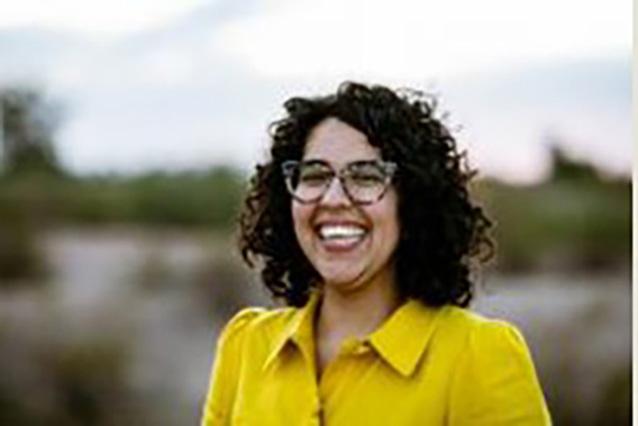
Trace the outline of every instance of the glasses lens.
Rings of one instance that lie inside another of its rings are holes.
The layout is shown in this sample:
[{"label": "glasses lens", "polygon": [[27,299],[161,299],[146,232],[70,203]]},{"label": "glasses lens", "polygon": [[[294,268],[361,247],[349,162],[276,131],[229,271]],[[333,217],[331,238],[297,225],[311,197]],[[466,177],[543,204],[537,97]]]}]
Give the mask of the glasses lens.
[{"label": "glasses lens", "polygon": [[374,162],[358,162],[350,164],[344,174],[344,181],[347,191],[355,201],[364,203],[375,201],[381,197],[385,190],[389,181],[389,176],[382,163]]},{"label": "glasses lens", "polygon": [[334,174],[332,170],[327,165],[316,162],[309,162],[307,163],[296,163],[294,168],[291,167],[288,173],[288,187],[293,196],[298,199],[304,201],[313,201],[319,199],[323,194],[330,183]]},{"label": "glasses lens", "polygon": [[[360,204],[372,203],[379,200],[384,194],[390,182],[396,166],[392,163],[385,163],[378,161],[357,161],[349,164],[342,170],[340,180],[344,186],[344,190],[349,198],[354,202]],[[315,202],[322,198],[335,176],[333,169],[325,162],[314,160],[306,162],[287,161],[282,166],[288,190],[295,199],[302,202]]]}]

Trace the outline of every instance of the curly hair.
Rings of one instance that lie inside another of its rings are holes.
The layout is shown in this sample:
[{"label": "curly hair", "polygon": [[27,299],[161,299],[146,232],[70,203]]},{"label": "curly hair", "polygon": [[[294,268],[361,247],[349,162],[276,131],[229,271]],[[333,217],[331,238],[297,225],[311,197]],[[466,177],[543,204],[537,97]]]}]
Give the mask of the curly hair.
[{"label": "curly hair", "polygon": [[336,118],[365,134],[370,144],[378,148],[384,160],[395,162],[399,166],[393,182],[398,194],[399,240],[395,255],[395,281],[400,297],[417,299],[430,307],[451,304],[464,307],[469,305],[473,294],[473,284],[470,276],[472,260],[485,261],[493,255],[494,245],[487,232],[492,225],[482,208],[473,203],[469,195],[468,184],[476,172],[467,166],[464,152],[459,152],[455,140],[440,118],[435,117],[436,99],[421,92],[408,89],[393,90],[379,85],[370,86],[347,81],[340,85],[335,95],[310,98],[293,97],[283,104],[288,115],[270,125],[269,131],[272,142],[269,161],[256,167],[239,219],[239,248],[245,261],[252,267],[259,263],[262,281],[275,299],[283,299],[289,306],[303,306],[308,299],[310,291],[321,282],[320,276],[303,253],[295,236],[291,211],[291,197],[287,191],[280,165],[287,160],[302,158],[307,138],[314,127],[328,117]]}]

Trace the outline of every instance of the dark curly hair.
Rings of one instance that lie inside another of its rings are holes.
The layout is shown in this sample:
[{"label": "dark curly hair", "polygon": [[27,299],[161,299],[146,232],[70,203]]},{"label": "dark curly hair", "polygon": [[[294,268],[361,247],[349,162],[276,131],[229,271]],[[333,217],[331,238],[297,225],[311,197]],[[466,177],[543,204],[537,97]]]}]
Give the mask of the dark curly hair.
[{"label": "dark curly hair", "polygon": [[262,280],[275,299],[284,299],[287,304],[299,307],[306,303],[311,289],[320,282],[320,277],[300,248],[294,233],[291,210],[291,198],[286,189],[280,166],[286,160],[302,158],[307,138],[313,128],[328,117],[334,117],[364,133],[370,144],[378,148],[384,160],[395,162],[399,166],[393,182],[398,193],[400,233],[395,259],[395,281],[401,298],[415,298],[430,306],[450,304],[466,307],[470,303],[473,293],[473,284],[470,277],[472,259],[487,260],[493,255],[494,245],[487,232],[491,225],[483,210],[471,201],[468,192],[468,183],[475,173],[467,167],[464,153],[458,151],[455,140],[441,119],[435,117],[436,99],[421,92],[405,89],[395,91],[379,85],[369,86],[352,82],[341,83],[336,94],[313,98],[291,98],[283,104],[288,115],[270,125],[271,147],[269,161],[256,167],[239,219],[239,248],[244,259],[251,267],[260,264]]}]

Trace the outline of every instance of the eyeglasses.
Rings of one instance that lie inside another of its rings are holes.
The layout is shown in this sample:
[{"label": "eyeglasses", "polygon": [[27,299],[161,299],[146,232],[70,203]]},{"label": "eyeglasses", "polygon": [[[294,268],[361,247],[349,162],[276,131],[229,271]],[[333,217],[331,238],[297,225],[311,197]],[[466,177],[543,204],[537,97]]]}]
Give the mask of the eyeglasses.
[{"label": "eyeglasses", "polygon": [[318,202],[325,194],[335,178],[339,180],[344,192],[353,203],[360,205],[373,203],[379,201],[385,194],[391,182],[397,167],[395,163],[378,160],[368,160],[351,162],[337,172],[327,162],[320,160],[299,161],[289,160],[282,163],[282,171],[285,178],[286,186],[293,198],[301,203],[309,204]]}]

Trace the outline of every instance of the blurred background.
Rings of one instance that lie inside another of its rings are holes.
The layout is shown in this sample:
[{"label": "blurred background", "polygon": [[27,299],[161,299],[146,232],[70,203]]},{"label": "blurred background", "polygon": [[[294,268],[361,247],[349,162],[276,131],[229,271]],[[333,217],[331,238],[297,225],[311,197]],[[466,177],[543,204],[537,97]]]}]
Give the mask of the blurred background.
[{"label": "blurred background", "polygon": [[343,79],[417,88],[437,95],[448,124],[480,173],[472,189],[497,223],[498,259],[478,277],[479,287],[474,310],[512,320],[522,329],[528,341],[556,425],[628,425],[631,414],[631,1],[606,2],[575,0],[524,2],[450,0],[438,3],[349,1],[271,0],[234,2],[218,0],[20,1],[0,4],[0,425],[185,425],[198,423],[219,328],[241,305],[270,304],[255,274],[242,265],[234,249],[235,216],[252,166],[266,157],[268,123],[282,114],[281,103],[290,96],[331,93]]}]

